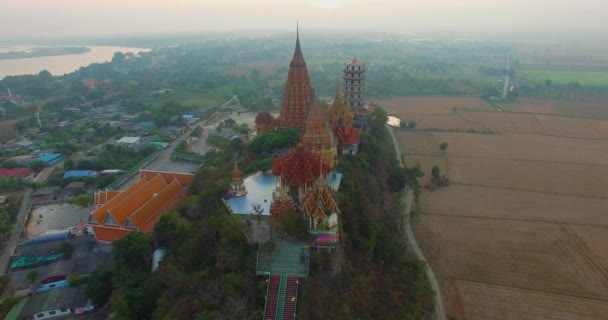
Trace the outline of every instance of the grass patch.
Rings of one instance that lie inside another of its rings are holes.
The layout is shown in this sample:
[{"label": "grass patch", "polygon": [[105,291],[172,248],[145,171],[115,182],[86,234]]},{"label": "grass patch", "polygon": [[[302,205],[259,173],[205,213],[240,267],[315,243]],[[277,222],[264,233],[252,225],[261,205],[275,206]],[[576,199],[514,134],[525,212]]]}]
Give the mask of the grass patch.
[{"label": "grass patch", "polygon": [[554,85],[567,85],[572,82],[579,82],[582,87],[593,88],[608,88],[608,72],[571,71],[536,70],[531,70],[522,72],[523,77],[536,82],[545,82],[545,80],[550,79]]}]

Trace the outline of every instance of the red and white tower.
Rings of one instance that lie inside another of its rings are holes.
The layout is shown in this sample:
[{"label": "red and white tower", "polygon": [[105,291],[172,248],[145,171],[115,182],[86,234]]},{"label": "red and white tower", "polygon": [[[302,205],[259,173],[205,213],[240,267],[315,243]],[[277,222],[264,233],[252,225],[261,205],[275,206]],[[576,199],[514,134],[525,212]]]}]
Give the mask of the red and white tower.
[{"label": "red and white tower", "polygon": [[344,99],[352,108],[357,109],[364,108],[365,105],[364,100],[365,87],[364,85],[366,77],[366,69],[364,63],[363,63],[355,59],[350,62],[346,63],[343,70],[344,76],[343,75],[344,83]]}]

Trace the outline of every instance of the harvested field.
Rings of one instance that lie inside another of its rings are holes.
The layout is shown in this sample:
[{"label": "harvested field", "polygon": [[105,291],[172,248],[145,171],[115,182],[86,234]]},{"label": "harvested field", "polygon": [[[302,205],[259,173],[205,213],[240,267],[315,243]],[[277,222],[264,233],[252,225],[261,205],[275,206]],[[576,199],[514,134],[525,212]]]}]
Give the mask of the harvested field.
[{"label": "harvested field", "polygon": [[416,131],[407,131],[397,130],[395,134],[400,146],[400,151],[404,154],[414,154],[437,155],[441,155],[441,152],[439,148],[439,143],[434,137],[434,133],[430,132]]},{"label": "harvested field", "polygon": [[518,99],[514,104],[507,104],[502,106],[503,110],[508,111],[530,113],[559,115],[572,117],[591,118],[608,120],[608,98],[599,97],[581,98],[574,100],[565,100],[538,98],[527,98],[523,97]]},{"label": "harvested field", "polygon": [[467,120],[503,133],[520,133],[546,135],[551,135],[567,137],[593,139],[608,139],[608,131],[603,130],[607,125],[605,121],[541,115],[514,113],[486,112],[468,112],[464,111],[459,113],[463,118]]},{"label": "harvested field", "polygon": [[499,286],[468,281],[456,280],[450,283],[450,287],[445,289],[455,293],[448,302],[452,310],[463,310],[453,315],[458,319],[484,320],[488,319],[499,320],[510,320],[514,319],[523,320],[556,319],[571,320],[569,319],[584,320],[600,319],[608,313],[608,304],[603,301],[580,298],[575,298],[566,295]]},{"label": "harvested field", "polygon": [[495,110],[491,105],[477,97],[434,97],[430,96],[420,97],[401,97],[379,98],[373,101],[381,106],[386,110],[388,114],[396,116],[403,119],[409,119],[414,118],[419,115],[447,115],[454,114],[454,108],[463,109],[489,111]]},{"label": "harvested field", "polygon": [[576,297],[594,299],[608,299],[608,280],[595,261],[591,260],[589,256],[582,253],[580,247],[586,245],[572,239],[569,233],[557,224],[553,223],[483,219],[422,214],[415,221],[416,237],[429,262],[442,279],[457,279],[531,290],[536,290],[558,294],[567,294]]},{"label": "harvested field", "polygon": [[[492,110],[483,111],[459,110],[454,113],[446,106],[425,109],[421,107],[402,107],[391,113],[408,120],[415,119],[419,129],[434,128],[438,131],[395,130],[405,164],[420,163],[425,176],[420,183],[426,186],[430,181],[430,171],[433,165],[439,165],[442,172],[450,174],[451,186],[422,192],[413,224],[417,240],[441,284],[448,314],[458,319],[600,319],[608,313],[608,146],[608,121],[571,117],[580,114],[586,116],[604,115],[608,120],[608,110],[601,101],[588,99],[580,103],[540,99],[521,99],[516,103],[502,106],[503,112]],[[471,126],[500,132],[500,134],[480,134],[446,131],[451,129],[466,130]],[[438,150],[441,142],[447,142],[449,146],[445,156]]]},{"label": "harvested field", "polygon": [[[527,220],[591,225],[595,226],[608,227],[608,214],[606,210],[608,206],[608,199],[590,198],[514,190],[461,185],[453,185],[448,188],[439,189],[432,192],[424,192],[420,200],[419,208],[421,212],[442,215],[499,219]],[[605,259],[608,269],[608,243],[605,243],[601,256]],[[601,243],[598,237],[596,243]]]},{"label": "harvested field", "polygon": [[417,123],[417,128],[421,129],[425,129],[460,130],[465,131],[471,129],[481,131],[487,129],[480,124],[468,121],[460,116],[456,114],[451,115],[415,115],[411,116],[406,120],[415,120]]},{"label": "harvested field", "polygon": [[474,159],[455,157],[449,157],[448,163],[449,167],[449,178],[455,183],[469,185],[486,186],[490,187],[561,194],[593,197],[608,198],[608,166],[599,166],[542,162],[534,162],[515,160],[491,159]]},{"label": "harvested field", "polygon": [[[578,164],[585,164],[608,165],[608,140],[586,140],[548,136],[520,134],[505,134],[501,135],[456,133],[450,132],[433,132],[434,141],[443,142],[448,142],[447,156],[454,156],[472,158],[489,158],[554,162]],[[423,149],[419,150],[408,146],[405,140],[401,150],[411,150],[415,153],[425,153]],[[412,137],[411,142],[416,142],[416,138]]]}]

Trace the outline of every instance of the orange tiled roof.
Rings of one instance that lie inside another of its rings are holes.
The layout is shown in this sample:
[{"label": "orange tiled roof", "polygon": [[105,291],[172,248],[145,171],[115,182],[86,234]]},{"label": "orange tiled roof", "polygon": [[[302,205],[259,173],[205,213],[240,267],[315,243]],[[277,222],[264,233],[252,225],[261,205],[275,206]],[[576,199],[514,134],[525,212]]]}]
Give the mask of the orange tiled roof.
[{"label": "orange tiled roof", "polygon": [[168,184],[161,175],[157,175],[135,191],[135,192],[130,193],[130,195],[110,208],[105,209],[109,213],[115,222],[119,225],[123,225],[128,217],[141,206],[154,197],[154,195],[162,190]]},{"label": "orange tiled roof", "polygon": [[94,233],[95,231],[95,236],[97,241],[103,241],[112,242],[120,239],[126,236],[126,235],[132,231],[128,229],[122,229],[114,227],[102,225],[93,225]]},{"label": "orange tiled roof", "polygon": [[[165,208],[170,211],[170,208],[166,208],[168,203],[171,203],[172,208],[176,201],[169,201],[175,198],[186,195],[181,186],[177,180],[174,180],[170,183],[151,199],[150,199],[142,206],[131,214],[128,218],[129,221],[140,229],[149,221],[157,217]],[[151,231],[151,227],[150,230],[141,230],[145,232]]]},{"label": "orange tiled roof", "polygon": [[121,192],[117,195],[113,197],[102,206],[92,212],[92,217],[100,223],[103,223],[106,213],[106,209],[113,207],[117,203],[118,203],[135,191],[140,187],[147,183],[147,180],[141,179],[136,182],[127,189]]},{"label": "orange tiled roof", "polygon": [[[185,198],[187,194],[184,189],[193,180],[193,175],[150,171],[141,171],[139,180],[127,189],[113,196],[91,214],[95,221],[91,223],[95,231],[97,240],[104,241],[114,241],[123,237],[132,230],[139,230],[146,233],[151,231],[160,215],[172,209],[180,199]],[[105,196],[102,191],[96,194],[96,200],[103,201]],[[110,224],[105,224],[106,215],[114,221]]]},{"label": "orange tiled roof", "polygon": [[157,175],[161,175],[166,181],[171,181],[175,179],[179,181],[182,186],[188,186],[192,183],[194,175],[190,174],[179,173],[167,172],[156,171],[144,170],[140,170],[139,174],[140,178],[151,178]]},{"label": "orange tiled roof", "polygon": [[121,192],[110,190],[105,190],[107,191],[102,191],[95,193],[95,197],[94,202],[96,206],[103,205],[115,196],[119,194]]}]

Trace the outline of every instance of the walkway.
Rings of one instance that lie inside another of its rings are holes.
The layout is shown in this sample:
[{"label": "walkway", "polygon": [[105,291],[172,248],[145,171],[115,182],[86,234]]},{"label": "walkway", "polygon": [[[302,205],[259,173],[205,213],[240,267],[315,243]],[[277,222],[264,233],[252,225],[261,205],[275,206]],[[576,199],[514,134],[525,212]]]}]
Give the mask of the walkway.
[{"label": "walkway", "polygon": [[[434,302],[434,310],[436,320],[447,320],[441,291],[439,284],[431,268],[419,247],[413,233],[411,226],[411,216],[410,214],[413,201],[413,194],[412,190],[408,189],[404,191],[405,205],[403,214],[408,218],[404,219],[405,231],[408,242],[416,255],[421,260],[427,264],[426,273],[432,288],[435,293]],[[387,124],[387,129],[391,135],[395,149],[397,158],[401,167],[403,166],[400,149],[396,138],[392,129]]]},{"label": "walkway", "polygon": [[24,228],[27,215],[30,209],[31,197],[33,193],[32,189],[27,189],[24,194],[20,209],[17,216],[16,221],[12,229],[10,237],[6,243],[0,256],[0,274],[6,273],[13,252],[17,244],[21,237]]},{"label": "walkway", "polygon": [[264,316],[263,320],[291,320],[295,319],[298,289],[298,277],[307,277],[310,249],[281,240],[275,240],[273,251],[266,251],[262,246],[258,251],[258,260],[256,269],[257,275],[269,275]]}]

